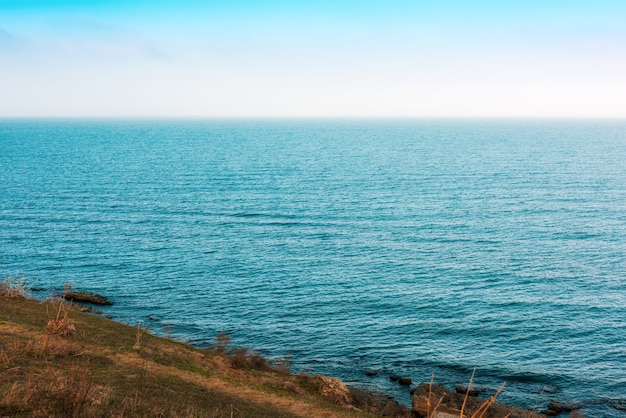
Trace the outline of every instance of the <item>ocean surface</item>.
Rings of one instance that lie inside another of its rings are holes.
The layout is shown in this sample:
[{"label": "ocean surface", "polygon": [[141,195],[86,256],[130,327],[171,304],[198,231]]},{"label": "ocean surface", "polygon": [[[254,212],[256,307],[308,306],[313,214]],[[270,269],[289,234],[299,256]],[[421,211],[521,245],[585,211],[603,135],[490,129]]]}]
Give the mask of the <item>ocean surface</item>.
[{"label": "ocean surface", "polygon": [[434,380],[450,387],[468,381],[474,366],[478,367],[475,383],[488,391],[507,381],[502,401],[532,408],[541,393],[540,409],[551,399],[582,401],[587,417],[626,417],[626,121],[386,120],[232,120],[220,121],[0,120],[0,274],[5,278],[19,273],[29,286],[60,290],[67,281],[75,288],[109,296],[116,304],[103,312],[124,323],[149,325],[154,332],[209,346],[220,331],[231,335],[233,346],[249,346],[272,358],[292,354],[293,370],[332,375],[354,385],[387,393],[408,405],[409,389],[388,380],[392,374],[410,377],[416,382]]}]

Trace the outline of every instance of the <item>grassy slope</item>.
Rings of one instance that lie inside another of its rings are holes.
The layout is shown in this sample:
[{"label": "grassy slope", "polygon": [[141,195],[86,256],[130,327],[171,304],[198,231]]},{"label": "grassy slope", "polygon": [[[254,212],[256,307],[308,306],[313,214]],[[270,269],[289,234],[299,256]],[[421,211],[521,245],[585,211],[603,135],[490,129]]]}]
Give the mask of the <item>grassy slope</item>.
[{"label": "grassy slope", "polygon": [[233,369],[229,357],[214,350],[201,350],[182,343],[140,332],[135,328],[99,317],[70,310],[67,318],[75,328],[73,335],[66,336],[45,332],[49,319],[63,318],[68,303],[43,303],[31,299],[0,297],[0,416],[190,416],[227,417],[353,417],[370,415],[325,403],[317,394],[317,389],[310,378],[269,370]]}]

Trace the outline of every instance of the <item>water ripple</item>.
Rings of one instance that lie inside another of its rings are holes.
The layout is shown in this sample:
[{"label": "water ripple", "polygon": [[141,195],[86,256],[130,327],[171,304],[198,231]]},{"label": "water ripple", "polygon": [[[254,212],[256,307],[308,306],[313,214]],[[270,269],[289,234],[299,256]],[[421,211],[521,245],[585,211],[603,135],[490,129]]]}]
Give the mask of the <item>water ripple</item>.
[{"label": "water ripple", "polygon": [[[77,288],[109,294],[117,303],[105,312],[129,324],[157,316],[154,331],[208,345],[219,331],[229,332],[235,345],[252,346],[269,356],[281,356],[291,349],[296,368],[335,375],[368,388],[386,391],[407,403],[409,393],[388,381],[389,374],[403,374],[426,382],[434,371],[437,380],[450,386],[466,381],[476,365],[483,386],[496,388],[502,380],[510,381],[503,400],[531,407],[545,384],[551,397],[585,400],[587,416],[620,417],[626,386],[623,343],[626,339],[626,246],[626,127],[622,122],[388,121],[283,122],[273,121],[190,122],[0,121],[0,270],[5,276],[21,270],[31,285],[55,289],[70,281]],[[372,379],[362,374],[367,369],[380,370]]]}]

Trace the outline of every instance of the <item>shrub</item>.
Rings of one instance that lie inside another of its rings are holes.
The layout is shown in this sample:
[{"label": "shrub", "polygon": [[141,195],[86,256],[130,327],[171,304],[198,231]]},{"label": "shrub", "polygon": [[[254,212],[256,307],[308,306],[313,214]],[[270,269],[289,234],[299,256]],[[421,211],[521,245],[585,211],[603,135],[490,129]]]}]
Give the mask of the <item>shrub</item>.
[{"label": "shrub", "polygon": [[257,370],[268,370],[271,368],[269,362],[266,358],[255,352],[253,352],[248,355],[248,363],[250,368]]},{"label": "shrub", "polygon": [[247,360],[248,350],[244,348],[238,348],[233,351],[230,357],[231,364],[233,368],[242,369],[247,368]]},{"label": "shrub", "polygon": [[232,351],[230,355],[230,359],[232,367],[238,369],[248,369],[265,371],[274,370],[281,371],[278,369],[274,369],[270,361],[255,351],[251,351],[246,348],[239,348]]},{"label": "shrub", "polygon": [[214,341],[213,346],[214,350],[218,352],[219,353],[224,353],[227,351],[229,343],[230,343],[230,336],[224,333],[220,332],[216,337]]}]

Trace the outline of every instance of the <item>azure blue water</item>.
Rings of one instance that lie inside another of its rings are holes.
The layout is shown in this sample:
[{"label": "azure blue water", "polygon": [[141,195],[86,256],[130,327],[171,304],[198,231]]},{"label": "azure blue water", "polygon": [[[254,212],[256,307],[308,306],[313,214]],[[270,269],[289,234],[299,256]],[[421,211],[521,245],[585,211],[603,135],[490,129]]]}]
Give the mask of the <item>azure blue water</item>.
[{"label": "azure blue water", "polygon": [[71,281],[75,289],[94,291],[114,299],[115,305],[103,311],[131,325],[141,321],[155,331],[208,346],[219,331],[232,335],[232,345],[252,347],[273,358],[291,352],[294,369],[340,377],[350,384],[385,392],[409,404],[408,389],[388,380],[392,373],[427,382],[434,372],[435,381],[450,386],[468,381],[473,367],[477,366],[476,382],[488,391],[507,381],[502,400],[531,408],[542,390],[540,408],[551,399],[582,401],[588,417],[617,417],[626,415],[626,121],[384,120],[237,120],[215,121],[0,120],[0,273],[5,277],[21,272],[28,285],[53,289]]}]

